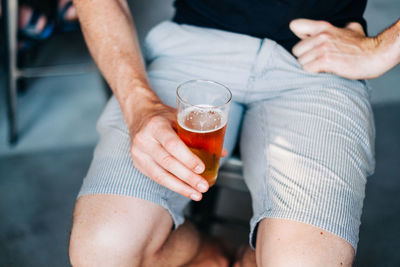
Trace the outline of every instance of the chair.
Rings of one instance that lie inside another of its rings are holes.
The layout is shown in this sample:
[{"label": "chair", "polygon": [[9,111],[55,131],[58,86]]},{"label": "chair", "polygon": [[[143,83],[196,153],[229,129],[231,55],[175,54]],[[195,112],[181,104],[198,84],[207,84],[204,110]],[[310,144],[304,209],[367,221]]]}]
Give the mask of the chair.
[{"label": "chair", "polygon": [[53,66],[26,68],[19,68],[17,64],[17,55],[18,51],[17,40],[17,34],[18,30],[17,26],[18,12],[18,0],[2,0],[1,4],[2,8],[2,31],[4,43],[4,49],[3,51],[4,59],[5,81],[7,116],[9,128],[9,144],[15,144],[18,139],[18,121],[17,117],[18,111],[18,81],[22,79],[38,77],[46,77],[66,75],[77,75],[96,71],[97,69],[93,63],[83,64],[77,64]]},{"label": "chair", "polygon": [[228,159],[226,163],[220,168],[218,176],[217,183],[212,187],[209,190],[205,195],[202,201],[198,202],[191,201],[189,216],[201,231],[206,233],[210,233],[213,224],[240,226],[248,228],[248,221],[239,220],[234,218],[224,217],[217,215],[216,211],[219,195],[222,188],[243,192],[248,192],[248,189],[244,181],[242,171],[242,161],[240,160],[239,153],[236,151],[232,157]]}]

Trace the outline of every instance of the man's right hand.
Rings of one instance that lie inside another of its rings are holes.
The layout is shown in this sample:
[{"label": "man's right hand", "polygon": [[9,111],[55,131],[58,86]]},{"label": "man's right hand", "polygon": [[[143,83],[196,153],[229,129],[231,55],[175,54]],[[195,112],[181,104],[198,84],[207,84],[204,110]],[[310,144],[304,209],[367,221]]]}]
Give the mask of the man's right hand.
[{"label": "man's right hand", "polygon": [[209,187],[207,181],[200,175],[205,169],[204,163],[194,154],[189,149],[178,136],[175,130],[176,123],[176,110],[159,102],[153,104],[138,111],[137,107],[133,112],[137,119],[132,123],[127,123],[130,129],[131,141],[131,150],[130,150],[134,165],[138,169],[144,174],[163,186],[184,196],[197,201],[201,200],[202,194],[207,191]]},{"label": "man's right hand", "polygon": [[158,183],[178,193],[195,200],[200,200],[203,192],[208,191],[208,183],[199,175],[205,168],[201,160],[189,150],[177,135],[174,129],[176,122],[176,110],[163,104],[149,86],[144,65],[137,38],[133,21],[126,0],[114,1],[100,0],[96,1],[74,0],[74,4],[77,10],[84,36],[93,57],[106,79],[118,101],[130,132],[131,146],[131,153],[134,165],[143,173]]}]

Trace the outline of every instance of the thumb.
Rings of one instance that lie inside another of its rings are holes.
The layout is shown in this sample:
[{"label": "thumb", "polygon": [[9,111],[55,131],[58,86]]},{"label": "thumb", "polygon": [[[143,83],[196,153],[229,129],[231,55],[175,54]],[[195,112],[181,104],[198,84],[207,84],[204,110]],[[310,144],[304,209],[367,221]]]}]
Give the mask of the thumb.
[{"label": "thumb", "polygon": [[320,33],[328,30],[331,26],[332,25],[328,22],[324,21],[319,21],[307,19],[296,19],[292,21],[291,21],[289,25],[289,26],[291,30],[295,35],[301,39],[302,39],[316,35]]}]

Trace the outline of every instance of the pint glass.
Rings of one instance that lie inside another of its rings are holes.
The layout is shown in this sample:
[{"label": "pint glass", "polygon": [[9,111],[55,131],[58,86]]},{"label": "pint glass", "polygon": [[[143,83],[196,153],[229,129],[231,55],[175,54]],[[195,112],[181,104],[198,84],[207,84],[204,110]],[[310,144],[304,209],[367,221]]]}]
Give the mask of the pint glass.
[{"label": "pint glass", "polygon": [[177,104],[178,112],[177,119],[178,123],[177,130],[178,135],[191,150],[195,154],[202,160],[205,165],[205,170],[201,175],[207,180],[210,186],[215,184],[218,172],[219,164],[229,111],[229,106],[232,96],[230,90],[225,86],[216,82],[205,80],[190,80],[177,87]]}]

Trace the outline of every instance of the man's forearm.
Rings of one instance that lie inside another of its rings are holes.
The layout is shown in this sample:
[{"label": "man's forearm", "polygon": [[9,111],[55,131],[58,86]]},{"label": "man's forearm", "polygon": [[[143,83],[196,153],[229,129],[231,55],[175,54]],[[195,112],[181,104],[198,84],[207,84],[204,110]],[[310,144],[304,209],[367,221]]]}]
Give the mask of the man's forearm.
[{"label": "man's forearm", "polygon": [[397,22],[385,30],[376,37],[377,42],[383,58],[380,60],[384,60],[386,66],[388,70],[400,63],[400,18]]},{"label": "man's forearm", "polygon": [[124,112],[124,107],[128,101],[131,103],[126,106],[137,106],[131,102],[136,100],[138,106],[143,105],[147,102],[157,102],[158,98],[149,87],[143,62],[138,43],[135,29],[126,0],[116,1],[118,0],[74,0],[74,4],[77,10],[85,40],[93,57],[110,86],[117,98],[125,115],[125,119],[129,121],[129,112]]}]

